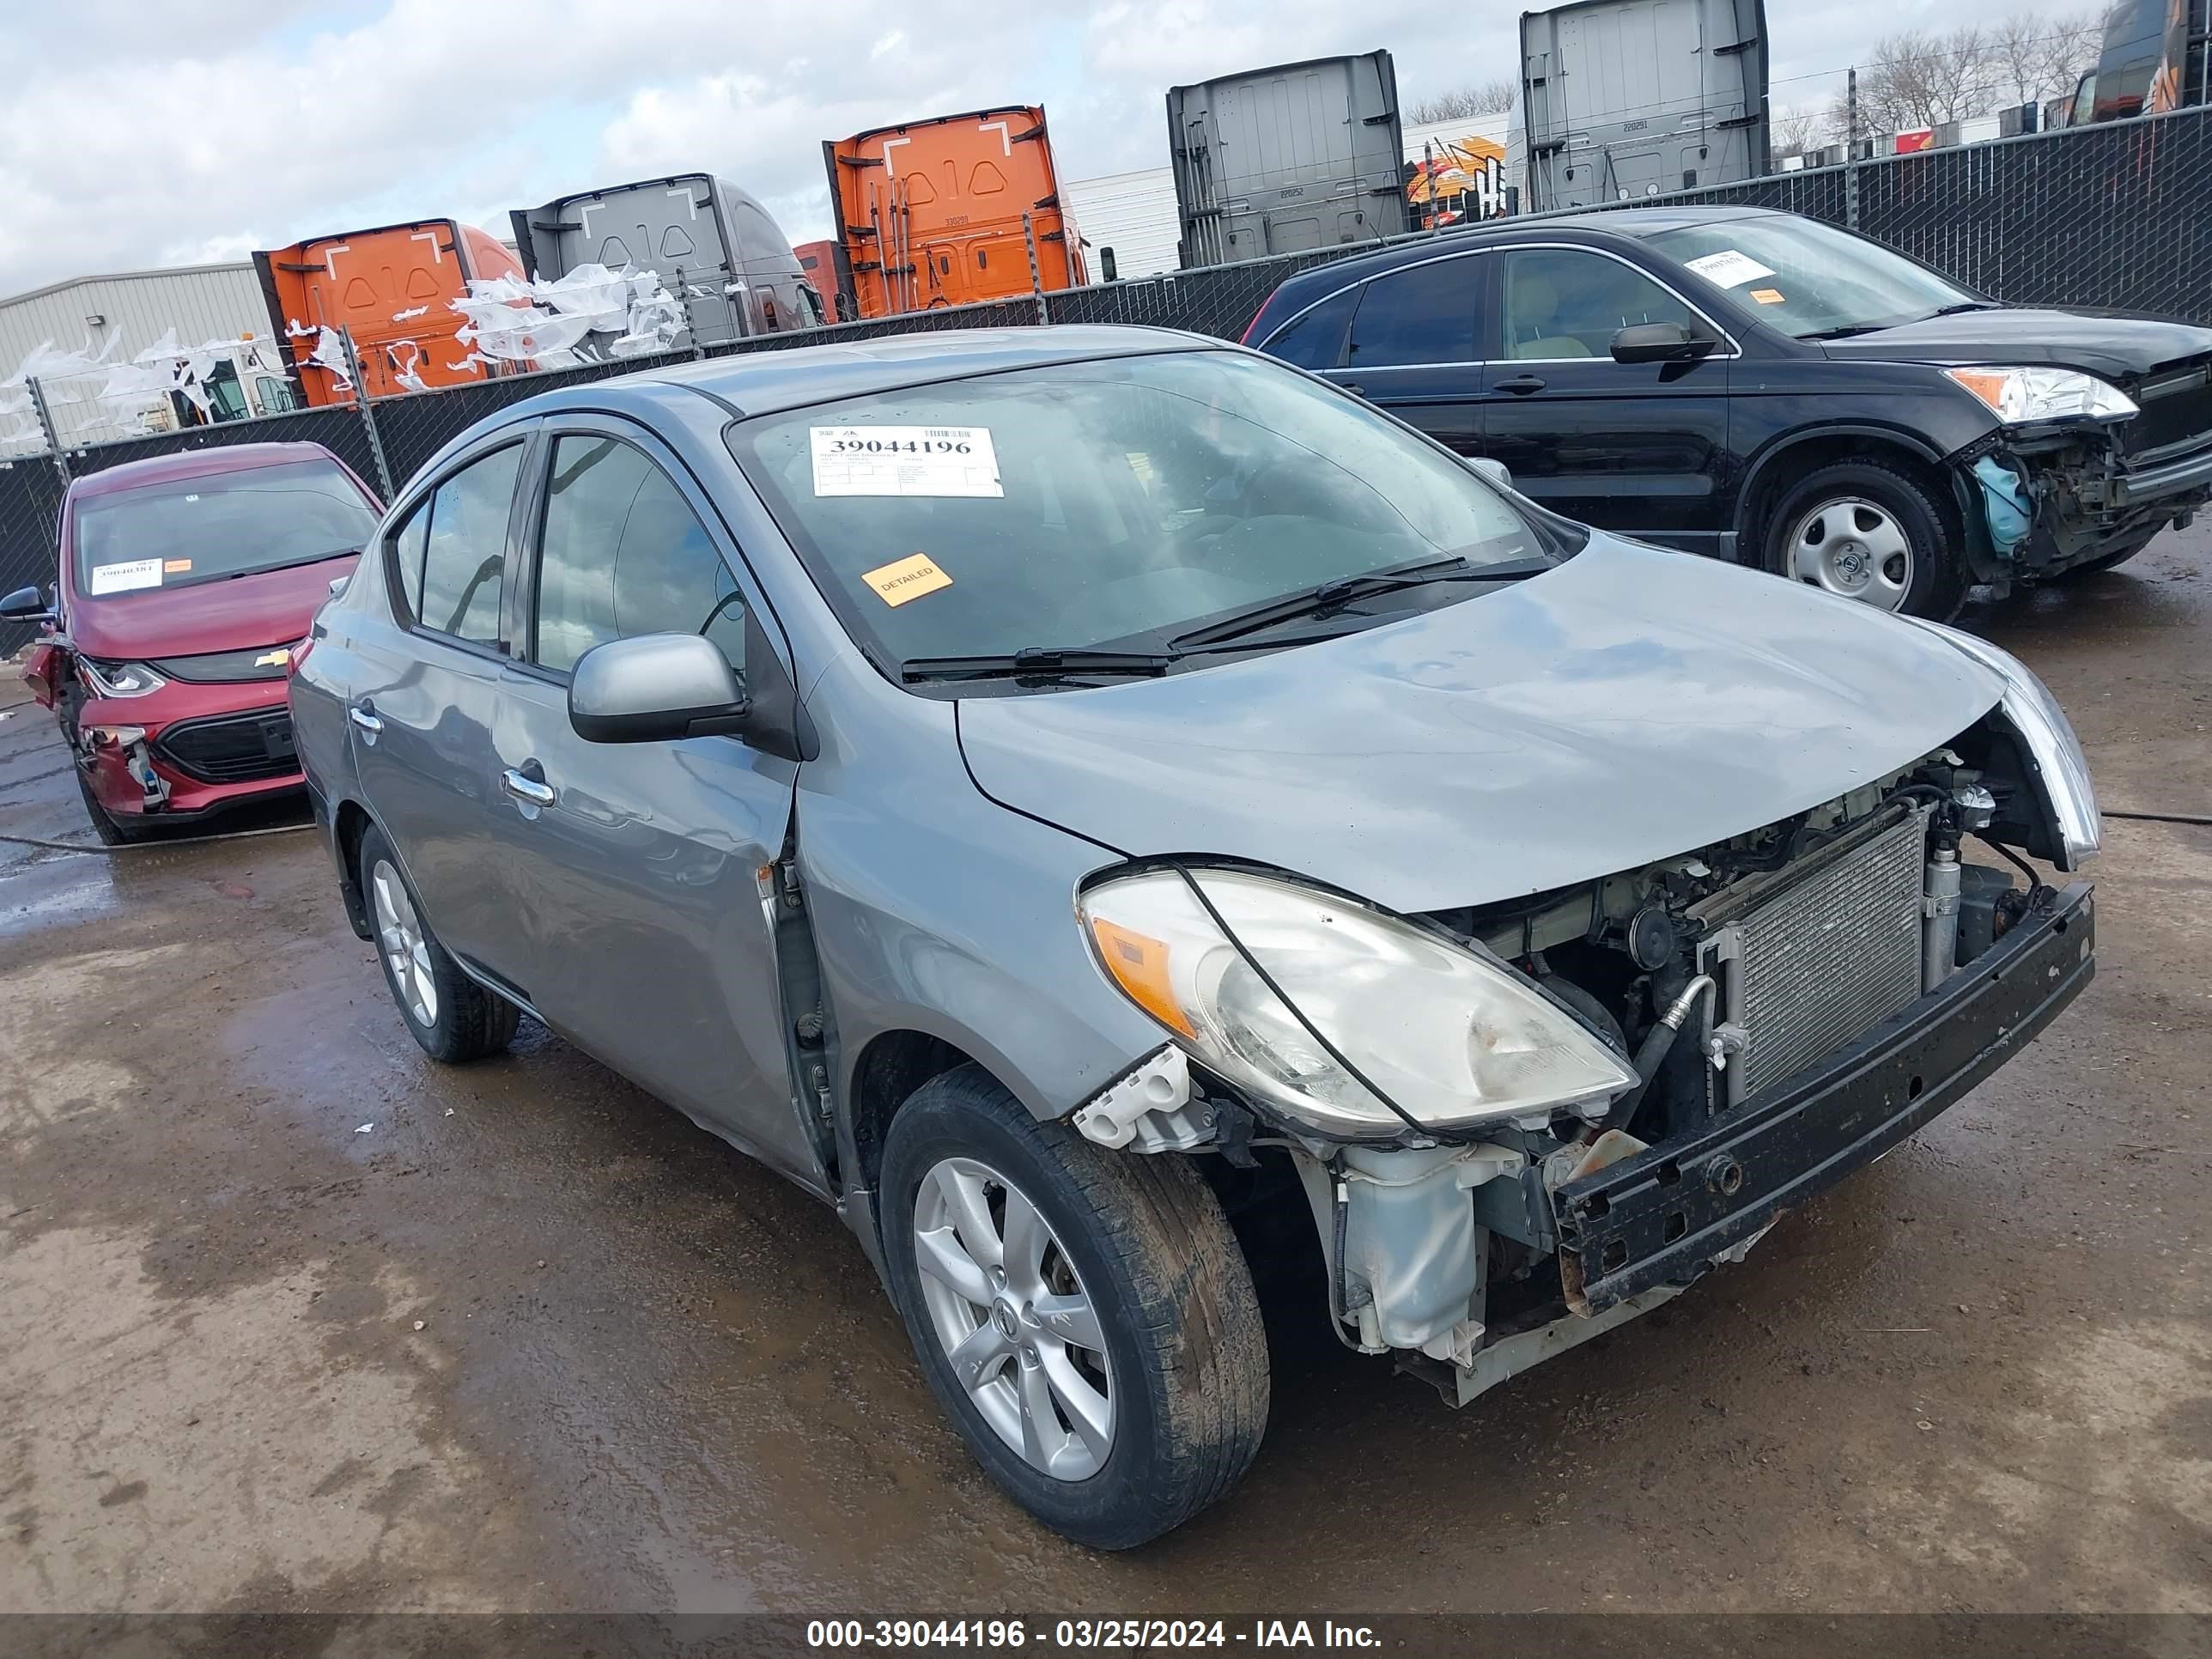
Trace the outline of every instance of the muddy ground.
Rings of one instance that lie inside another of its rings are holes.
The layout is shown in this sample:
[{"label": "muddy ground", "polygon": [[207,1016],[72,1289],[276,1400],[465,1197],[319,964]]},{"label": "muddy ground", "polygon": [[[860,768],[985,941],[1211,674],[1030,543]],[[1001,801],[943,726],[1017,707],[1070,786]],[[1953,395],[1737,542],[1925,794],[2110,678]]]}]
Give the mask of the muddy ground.
[{"label": "muddy ground", "polygon": [[[939,1416],[860,1249],[831,1214],[532,1024],[507,1059],[457,1072],[428,1064],[391,1008],[370,951],[347,930],[320,847],[300,831],[111,854],[0,846],[0,1608],[1278,1612],[1291,1592],[1316,1610],[2212,1609],[2212,827],[2114,819],[2100,866],[2100,976],[2031,1051],[1906,1147],[1780,1226],[1743,1266],[1455,1414],[1422,1386],[1338,1350],[1316,1319],[1279,1321],[1273,1417],[1260,1463],[1229,1502],[1152,1548],[1102,1559],[1046,1535],[997,1496]],[[2212,815],[2212,533],[2169,536],[2126,569],[1970,617],[2050,679],[2084,735],[2111,810]],[[0,679],[0,836],[89,841],[52,720]]]}]

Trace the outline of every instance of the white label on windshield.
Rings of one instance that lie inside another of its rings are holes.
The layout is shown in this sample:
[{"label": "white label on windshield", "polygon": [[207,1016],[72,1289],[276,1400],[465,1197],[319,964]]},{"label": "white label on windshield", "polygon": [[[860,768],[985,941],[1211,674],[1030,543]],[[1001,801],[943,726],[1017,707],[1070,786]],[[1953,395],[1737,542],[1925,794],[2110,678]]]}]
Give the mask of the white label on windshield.
[{"label": "white label on windshield", "polygon": [[1686,268],[1721,287],[1732,288],[1776,274],[1772,270],[1735,249],[1728,249],[1685,262]]},{"label": "white label on windshield", "polygon": [[90,574],[90,593],[94,596],[161,586],[162,580],[164,561],[157,557],[94,567]]},{"label": "white label on windshield", "polygon": [[814,489],[816,496],[1004,497],[989,428],[967,427],[860,426],[811,428]]}]

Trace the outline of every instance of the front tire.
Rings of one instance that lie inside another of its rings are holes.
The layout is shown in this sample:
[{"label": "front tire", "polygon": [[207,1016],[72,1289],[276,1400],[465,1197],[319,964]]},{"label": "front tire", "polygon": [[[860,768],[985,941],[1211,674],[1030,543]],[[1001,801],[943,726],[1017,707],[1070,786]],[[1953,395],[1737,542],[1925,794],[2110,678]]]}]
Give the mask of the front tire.
[{"label": "front tire", "polygon": [[76,769],[76,781],[94,834],[104,847],[139,845],[149,840],[156,833],[154,828],[143,822],[126,823],[110,814],[95,795],[81,765]]},{"label": "front tire", "polygon": [[463,972],[422,921],[420,907],[381,831],[371,826],[362,836],[357,854],[356,878],[366,899],[386,985],[411,1035],[429,1057],[445,1063],[465,1063],[505,1051],[519,1029],[520,1012],[513,1003],[488,991]]},{"label": "front tire", "polygon": [[1964,605],[1968,582],[1962,554],[1937,506],[1919,483],[1887,463],[1852,459],[1818,468],[1782,492],[1767,520],[1763,561],[1768,571],[1887,610],[1939,621],[1949,621]]},{"label": "front tire", "polygon": [[1195,1168],[1182,1157],[1107,1152],[1060,1124],[1041,1124],[994,1078],[969,1064],[925,1084],[892,1119],[881,1173],[884,1249],[893,1293],[931,1388],[981,1465],[1017,1502],[1055,1531],[1095,1549],[1128,1549],[1171,1529],[1225,1496],[1255,1457],[1265,1430],[1270,1384],[1264,1334],[1249,1270],[1217,1200]]}]

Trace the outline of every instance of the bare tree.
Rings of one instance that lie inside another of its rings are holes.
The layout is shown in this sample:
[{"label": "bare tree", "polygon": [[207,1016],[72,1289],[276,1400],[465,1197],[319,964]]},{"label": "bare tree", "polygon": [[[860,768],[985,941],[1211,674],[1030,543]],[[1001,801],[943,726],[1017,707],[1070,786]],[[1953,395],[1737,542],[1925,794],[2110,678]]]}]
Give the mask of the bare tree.
[{"label": "bare tree", "polygon": [[[1984,112],[1993,102],[1992,85],[2002,73],[1996,69],[1990,31],[1970,24],[1945,33],[1907,31],[1881,39],[1858,75],[1858,134],[1863,136],[1929,127]],[[1839,133],[1847,125],[1844,101],[1839,98],[1831,110],[1832,123]]]},{"label": "bare tree", "polygon": [[2022,14],[2005,19],[1989,30],[1989,40],[1996,91],[2008,102],[2038,100],[2073,90],[2080,76],[2094,64],[2101,44],[2102,25],[2095,13],[2058,17]]},{"label": "bare tree", "polygon": [[1411,124],[1418,125],[1507,112],[1514,107],[1517,95],[1517,84],[1510,78],[1498,78],[1435,94],[1415,102],[1407,113]]},{"label": "bare tree", "polygon": [[1807,152],[1824,142],[1831,124],[1829,112],[1814,106],[1804,106],[1779,112],[1771,118],[1770,127],[1771,150],[1776,158]]}]

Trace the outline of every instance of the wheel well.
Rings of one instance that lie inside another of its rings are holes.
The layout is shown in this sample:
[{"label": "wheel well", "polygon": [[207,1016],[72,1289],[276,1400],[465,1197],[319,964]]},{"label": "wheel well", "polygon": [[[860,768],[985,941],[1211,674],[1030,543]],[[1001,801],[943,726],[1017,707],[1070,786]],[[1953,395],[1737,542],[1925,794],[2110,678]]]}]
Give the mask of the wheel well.
[{"label": "wheel well", "polygon": [[1878,463],[1914,480],[1934,503],[1954,545],[1961,544],[1964,532],[1955,493],[1943,468],[1905,445],[1873,434],[1836,434],[1804,440],[1779,453],[1755,473],[1743,509],[1739,550],[1740,562],[1764,568],[1771,518],[1782,496],[1799,481],[1823,467],[1844,461],[1862,460]]},{"label": "wheel well", "polygon": [[849,1109],[855,1150],[860,1165],[860,1184],[872,1191],[878,1187],[885,1135],[896,1112],[925,1082],[970,1061],[972,1058],[950,1042],[916,1031],[902,1030],[884,1033],[870,1042],[854,1068]]},{"label": "wheel well", "polygon": [[360,843],[371,821],[364,807],[349,799],[339,802],[333,819],[333,834],[338,856],[341,893],[349,919],[360,938],[368,939],[371,933],[364,896],[359,878],[358,855]]}]

